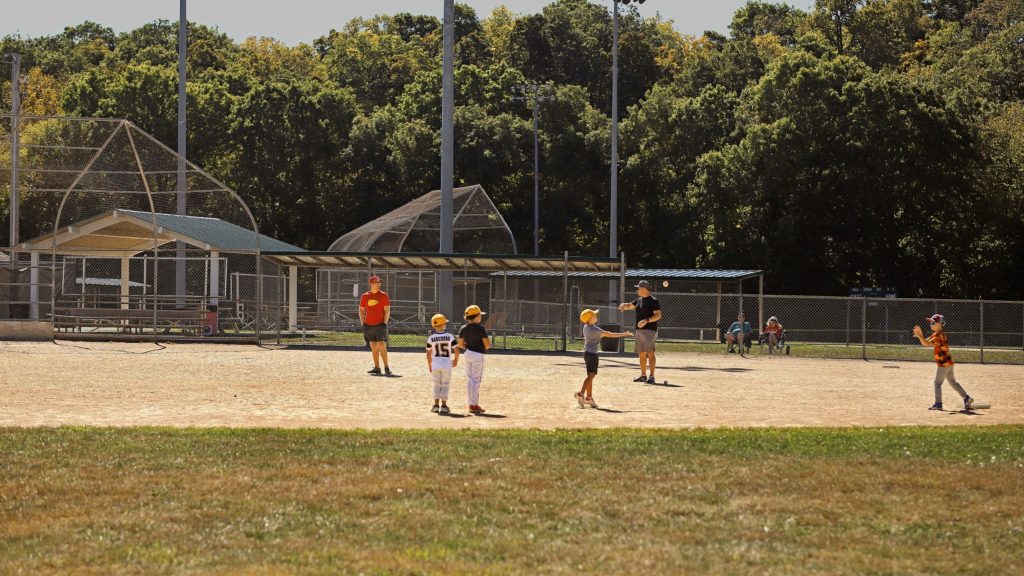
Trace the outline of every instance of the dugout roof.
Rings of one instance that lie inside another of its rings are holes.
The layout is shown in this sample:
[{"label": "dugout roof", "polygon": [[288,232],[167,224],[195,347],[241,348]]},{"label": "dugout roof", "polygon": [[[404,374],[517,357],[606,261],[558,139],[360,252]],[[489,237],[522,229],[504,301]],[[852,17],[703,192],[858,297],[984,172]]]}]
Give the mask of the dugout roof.
[{"label": "dugout roof", "polygon": [[[626,269],[625,274],[626,278],[638,280],[667,279],[675,279],[701,281],[740,281],[759,277],[763,275],[763,270],[714,270],[692,269]],[[533,271],[509,271],[508,277],[535,277],[560,276],[561,272]],[[617,273],[587,271],[574,271],[569,273],[569,277],[617,277]]]},{"label": "dugout roof", "polygon": [[588,272],[605,274],[611,277],[619,277],[623,264],[619,259],[564,256],[533,256],[473,254],[397,253],[264,251],[262,255],[266,260],[281,266],[353,269],[374,269],[391,268],[408,270],[499,273],[543,271],[552,275],[561,276],[565,270],[572,273]]}]

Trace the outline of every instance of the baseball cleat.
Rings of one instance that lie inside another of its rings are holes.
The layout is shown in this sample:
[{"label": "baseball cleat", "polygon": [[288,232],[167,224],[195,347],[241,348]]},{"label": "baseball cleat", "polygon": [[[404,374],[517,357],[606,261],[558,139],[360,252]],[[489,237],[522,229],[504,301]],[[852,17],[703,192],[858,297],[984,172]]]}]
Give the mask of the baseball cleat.
[{"label": "baseball cleat", "polygon": [[967,395],[963,400],[965,410],[971,410],[974,400],[971,396]]},{"label": "baseball cleat", "polygon": [[584,395],[580,392],[574,393],[574,397],[578,403],[581,408],[585,408],[586,404],[584,400]]},{"label": "baseball cleat", "polygon": [[435,406],[432,406],[431,411],[433,413],[438,413],[440,409],[441,408],[437,405],[433,405]]},{"label": "baseball cleat", "polygon": [[374,375],[379,375],[383,373],[379,367],[375,367],[366,373]]},{"label": "baseball cleat", "polygon": [[599,407],[598,406],[595,401],[591,398],[588,398],[584,401],[592,408],[596,409]]},{"label": "baseball cleat", "polygon": [[642,375],[634,379],[633,382],[646,382],[647,380],[647,376],[643,374]]},{"label": "baseball cleat", "polygon": [[939,411],[943,410],[943,404],[940,402],[935,402],[930,408],[929,406],[929,410],[939,410]]},{"label": "baseball cleat", "polygon": [[392,375],[392,372],[389,367],[385,366],[384,370],[384,374],[388,376]]},{"label": "baseball cleat", "polygon": [[646,381],[649,384],[656,384],[657,382],[653,374],[649,376]]},{"label": "baseball cleat", "polygon": [[438,413],[441,415],[448,415],[450,414],[450,410],[448,406],[441,406]]}]

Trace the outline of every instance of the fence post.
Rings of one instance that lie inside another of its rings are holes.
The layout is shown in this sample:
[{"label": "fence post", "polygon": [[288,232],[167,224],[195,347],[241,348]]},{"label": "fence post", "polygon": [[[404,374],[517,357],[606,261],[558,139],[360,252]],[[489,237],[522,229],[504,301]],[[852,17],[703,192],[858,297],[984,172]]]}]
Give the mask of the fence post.
[{"label": "fence post", "polygon": [[[625,301],[626,281],[626,257],[624,251],[620,251],[619,306]],[[619,323],[619,331],[625,331],[625,324],[626,312],[616,307],[618,311]],[[625,339],[617,339],[618,345],[618,351],[621,353],[625,352]]]},{"label": "fence post", "polygon": [[565,251],[563,255],[563,302],[562,325],[562,352],[567,351],[568,323],[568,313],[569,309],[568,294],[568,251]]},{"label": "fence post", "polygon": [[502,294],[504,321],[502,324],[502,334],[503,348],[508,350],[507,341],[508,324],[510,320],[508,310],[508,300],[507,281],[508,277],[506,268],[503,272],[503,290]]},{"label": "fence post", "polygon": [[867,298],[866,296],[862,298],[862,359],[867,360],[866,346],[867,326]]},{"label": "fence post", "polygon": [[979,299],[979,337],[980,357],[980,361],[983,365],[985,363],[984,354],[984,300]]},{"label": "fence post", "polygon": [[850,345],[850,319],[852,299],[848,297],[847,300],[846,328],[846,346],[849,347]]},{"label": "fence post", "polygon": [[273,306],[269,306],[268,309],[273,311],[274,325],[275,325],[276,341],[277,345],[281,345],[281,318],[282,316],[280,306],[281,302],[280,293],[281,295],[282,278],[281,274],[282,268],[281,264],[276,264],[276,280],[274,293],[276,297]]}]

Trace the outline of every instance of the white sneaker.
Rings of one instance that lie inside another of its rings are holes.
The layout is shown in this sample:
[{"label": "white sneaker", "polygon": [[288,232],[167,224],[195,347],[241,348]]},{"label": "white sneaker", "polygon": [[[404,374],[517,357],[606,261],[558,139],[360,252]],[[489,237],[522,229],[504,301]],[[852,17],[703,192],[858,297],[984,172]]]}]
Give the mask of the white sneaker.
[{"label": "white sneaker", "polygon": [[585,400],[584,399],[584,395],[580,392],[578,392],[574,394],[574,398],[576,399],[578,403],[581,408],[585,408],[586,406]]},{"label": "white sneaker", "polygon": [[585,400],[586,403],[592,408],[597,409],[598,407],[597,403],[592,399],[594,398],[590,398]]}]

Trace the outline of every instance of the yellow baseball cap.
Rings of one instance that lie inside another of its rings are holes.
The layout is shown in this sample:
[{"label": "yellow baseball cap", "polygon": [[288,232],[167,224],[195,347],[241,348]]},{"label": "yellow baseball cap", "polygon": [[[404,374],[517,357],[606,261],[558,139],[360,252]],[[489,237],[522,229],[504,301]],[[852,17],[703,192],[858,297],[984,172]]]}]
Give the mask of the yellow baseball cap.
[{"label": "yellow baseball cap", "polygon": [[599,314],[599,310],[589,309],[584,309],[580,314],[579,318],[582,323],[588,323],[591,319]]},{"label": "yellow baseball cap", "polygon": [[439,313],[432,316],[431,323],[432,327],[437,328],[446,324],[447,324],[447,319],[444,315]]},{"label": "yellow baseball cap", "polygon": [[471,305],[466,308],[464,313],[464,317],[468,318],[480,315],[485,315],[486,313],[482,311],[478,305]]}]

